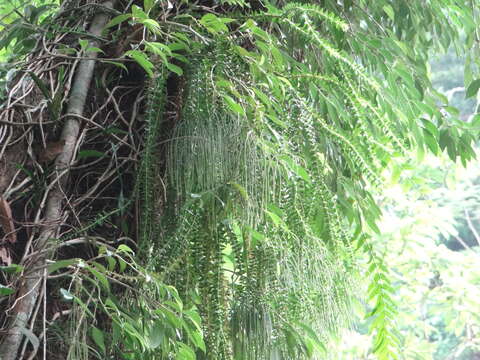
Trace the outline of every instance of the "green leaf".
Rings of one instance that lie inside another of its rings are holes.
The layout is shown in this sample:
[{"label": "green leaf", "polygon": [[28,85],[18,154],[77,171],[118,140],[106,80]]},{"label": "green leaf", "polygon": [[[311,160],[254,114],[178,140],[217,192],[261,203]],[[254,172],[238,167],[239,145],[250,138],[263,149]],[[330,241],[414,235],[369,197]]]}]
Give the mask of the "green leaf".
[{"label": "green leaf", "polygon": [[311,179],[307,171],[303,166],[297,165],[293,159],[287,156],[283,156],[282,158],[288,165],[291,170],[298,176],[304,180],[308,183],[311,183]]},{"label": "green leaf", "polygon": [[148,15],[138,6],[137,5],[133,5],[132,8],[132,15],[136,20],[140,20],[149,19]]},{"label": "green leaf", "polygon": [[161,321],[156,321],[153,326],[150,330],[148,338],[148,345],[150,349],[154,349],[158,347],[162,342],[165,335],[165,329]]},{"label": "green leaf", "polygon": [[200,349],[205,353],[206,353],[206,347],[202,334],[198,331],[193,331],[191,334],[191,339],[194,345]]},{"label": "green leaf", "polygon": [[127,68],[123,63],[115,61],[104,60],[100,59],[100,60],[102,63],[106,63],[111,64],[117,67],[119,67],[124,70],[128,72],[128,70]]},{"label": "green leaf", "polygon": [[99,282],[103,287],[106,291],[110,291],[110,285],[106,276],[96,269],[91,266],[89,266],[89,269],[92,274],[96,277]]},{"label": "green leaf", "polygon": [[168,48],[173,52],[178,51],[188,51],[190,50],[189,46],[186,45],[188,44],[177,42],[172,43],[168,44]]},{"label": "green leaf", "polygon": [[131,248],[124,244],[122,244],[118,246],[117,251],[119,252],[123,252],[127,253],[134,254],[134,252]]},{"label": "green leaf", "polygon": [[35,73],[31,72],[29,72],[29,76],[30,75],[32,79],[39,88],[47,100],[51,100],[51,96],[50,92],[45,84]]},{"label": "green leaf", "polygon": [[97,47],[90,47],[86,49],[85,52],[90,52],[103,53],[104,55],[104,51],[101,49]]},{"label": "green leaf", "polygon": [[167,54],[170,55],[171,51],[168,47],[163,44],[156,42],[145,42],[146,47],[146,51],[147,50],[159,56],[162,60],[164,64],[168,64]]},{"label": "green leaf", "polygon": [[475,97],[480,87],[480,79],[475,79],[477,80],[472,81],[468,87],[466,91],[466,98]]},{"label": "green leaf", "polygon": [[196,312],[195,308],[193,308],[183,312],[184,316],[185,316],[194,324],[198,331],[201,331],[201,318],[197,311]]},{"label": "green leaf", "polygon": [[246,114],[242,106],[235,101],[231,96],[227,95],[223,95],[223,97],[227,104],[230,109],[231,110],[236,113],[240,115],[245,116]]},{"label": "green leaf", "polygon": [[85,158],[94,157],[100,158],[104,156],[106,154],[96,150],[81,150],[78,154],[77,159],[81,159]]},{"label": "green leaf", "polygon": [[[265,235],[262,234],[255,230],[250,228],[249,230],[251,235],[252,235],[252,247],[255,247],[258,241],[262,242],[263,241],[265,240]],[[285,224],[283,224],[285,229],[287,230],[285,226]]]},{"label": "green leaf", "polygon": [[249,198],[248,194],[245,188],[239,184],[234,182],[231,182],[232,187],[235,188],[242,197],[244,200],[248,200]]},{"label": "green leaf", "polygon": [[434,124],[430,121],[424,118],[421,119],[421,120],[426,130],[427,128],[428,132],[436,138],[440,137],[439,136],[439,131],[436,125]]},{"label": "green leaf", "polygon": [[460,111],[455,107],[451,106],[445,106],[444,108],[447,112],[456,117],[458,117],[460,115]]},{"label": "green leaf", "polygon": [[[29,18],[29,22],[33,24],[37,24],[40,16],[47,11],[55,7],[55,5],[51,4],[47,4],[40,6],[36,7],[32,5],[27,6],[25,9],[25,16]],[[28,12],[27,10],[28,7]]]},{"label": "green leaf", "polygon": [[128,13],[127,14],[123,14],[119,15],[114,18],[108,23],[107,24],[104,29],[107,29],[114,26],[119,24],[132,17],[132,14]]},{"label": "green leaf", "polygon": [[152,9],[155,4],[155,0],[144,0],[144,6],[143,6],[146,13],[149,13],[151,9]]},{"label": "green leaf", "polygon": [[145,43],[150,50],[155,53],[161,55],[165,55],[165,54],[170,56],[172,55],[172,51],[170,47],[162,43],[158,42],[145,42]]},{"label": "green leaf", "polygon": [[304,323],[300,322],[297,321],[296,324],[297,325],[304,330],[317,347],[318,347],[323,350],[326,351],[326,349],[324,345],[316,333],[311,327]]},{"label": "green leaf", "polygon": [[200,20],[200,24],[204,26],[208,31],[214,34],[227,32],[228,30],[227,26],[225,24],[230,22],[234,20],[226,18],[218,18],[216,15],[209,13],[203,16]]},{"label": "green leaf", "polygon": [[1,284],[0,285],[0,296],[5,296],[10,295],[14,293],[14,290]]},{"label": "green leaf", "polygon": [[266,117],[273,122],[281,127],[286,129],[288,127],[287,123],[281,120],[276,116],[271,114],[267,114]]},{"label": "green leaf", "polygon": [[177,314],[167,308],[160,308],[154,311],[157,313],[165,315],[164,316],[167,320],[171,327],[176,328],[180,328],[182,327],[183,319],[177,316]]},{"label": "green leaf", "polygon": [[126,270],[127,264],[122,258],[118,258],[119,270],[120,273],[124,272],[125,268]]},{"label": "green leaf", "polygon": [[457,151],[456,144],[452,138],[449,138],[447,144],[447,153],[450,158],[452,161],[456,161]]},{"label": "green leaf", "polygon": [[87,48],[89,44],[88,40],[83,39],[79,39],[78,41],[80,45],[81,49],[82,50],[86,50],[86,48]]},{"label": "green leaf", "polygon": [[383,8],[383,9],[390,19],[393,21],[395,17],[395,15],[393,7],[390,5],[385,5]]},{"label": "green leaf", "polygon": [[370,229],[374,232],[379,235],[381,234],[381,232],[376,223],[375,219],[374,219],[367,214],[365,214],[364,219]]},{"label": "green leaf", "polygon": [[153,73],[152,69],[154,69],[154,65],[143,52],[136,50],[130,50],[125,53],[125,56],[127,56],[134,59],[147,73],[150,77],[153,77]]},{"label": "green leaf", "polygon": [[107,256],[106,258],[108,265],[109,272],[110,271],[114,271],[114,270],[116,266],[116,262],[115,258],[111,256]]},{"label": "green leaf", "polygon": [[13,274],[18,273],[22,271],[24,267],[20,265],[16,264],[10,264],[12,265],[4,266],[0,266],[0,271],[4,271],[2,272]]},{"label": "green leaf", "polygon": [[161,34],[161,29],[160,24],[156,21],[152,19],[145,19],[140,21],[141,24],[146,25],[144,26],[154,34]]},{"label": "green leaf", "polygon": [[440,132],[439,140],[439,144],[442,151],[447,147],[449,141],[451,141],[451,136],[448,130],[446,129],[442,129]]},{"label": "green leaf", "polygon": [[268,107],[272,106],[272,100],[265,94],[260,90],[254,87],[252,89],[260,100],[261,100],[262,103]]},{"label": "green leaf", "polygon": [[283,56],[277,47],[271,45],[270,48],[270,50],[276,64],[281,69],[283,69],[284,65],[284,61]]},{"label": "green leaf", "polygon": [[424,134],[424,138],[425,142],[430,150],[431,150],[433,154],[437,155],[439,150],[437,141],[435,138],[428,130],[425,129],[423,130]]},{"label": "green leaf", "polygon": [[267,210],[264,210],[276,226],[279,226],[283,228],[284,230],[288,231],[288,228],[283,220],[276,214]]},{"label": "green leaf", "polygon": [[95,327],[92,327],[91,330],[91,334],[92,338],[97,346],[101,349],[103,355],[104,354],[106,353],[106,350],[104,338],[104,333],[99,329]]},{"label": "green leaf", "polygon": [[179,346],[179,350],[176,356],[176,360],[196,360],[196,356],[194,351],[187,345],[183,343],[179,342],[177,343]]},{"label": "green leaf", "polygon": [[419,93],[420,95],[420,100],[422,100],[424,99],[425,91],[423,87],[421,82],[416,78],[415,81],[415,87]]},{"label": "green leaf", "polygon": [[50,274],[60,269],[65,268],[69,266],[75,265],[78,263],[78,259],[76,258],[74,258],[72,259],[58,260],[52,264],[48,265],[47,269]]},{"label": "green leaf", "polygon": [[259,38],[263,40],[267,43],[271,43],[272,41],[272,39],[270,35],[265,31],[259,27],[257,26],[252,26],[251,29],[252,33],[256,35]]},{"label": "green leaf", "polygon": [[175,73],[179,76],[183,75],[183,69],[176,65],[169,62],[167,62],[166,65],[167,68],[171,71]]}]

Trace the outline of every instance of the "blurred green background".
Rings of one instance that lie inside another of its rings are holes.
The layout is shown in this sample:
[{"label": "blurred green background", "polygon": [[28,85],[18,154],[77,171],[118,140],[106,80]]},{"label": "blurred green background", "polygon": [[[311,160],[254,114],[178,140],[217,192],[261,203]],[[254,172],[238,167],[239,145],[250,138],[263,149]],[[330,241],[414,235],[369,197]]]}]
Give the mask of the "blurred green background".
[{"label": "blurred green background", "polygon": [[[477,160],[464,167],[459,163],[454,165],[445,153],[440,158],[426,157],[421,163],[416,160],[416,154],[412,154],[412,159],[409,164],[401,169],[394,169],[399,175],[387,188],[380,201],[383,212],[383,219],[379,225],[382,235],[374,236],[377,249],[383,249],[384,260],[391,272],[399,313],[394,316],[400,334],[402,353],[397,355],[399,359],[480,360],[480,164]],[[465,58],[457,55],[454,49],[450,49],[447,53],[436,57],[431,63],[432,82],[439,91],[449,98],[450,105],[459,108],[459,118],[465,122],[476,122],[477,102],[475,98],[465,99],[464,68]],[[369,324],[364,320],[366,313],[372,309],[371,304],[357,303],[357,325],[351,330],[345,332],[336,349],[332,349],[331,359],[353,360],[374,359],[371,346],[372,334],[368,333]]]}]

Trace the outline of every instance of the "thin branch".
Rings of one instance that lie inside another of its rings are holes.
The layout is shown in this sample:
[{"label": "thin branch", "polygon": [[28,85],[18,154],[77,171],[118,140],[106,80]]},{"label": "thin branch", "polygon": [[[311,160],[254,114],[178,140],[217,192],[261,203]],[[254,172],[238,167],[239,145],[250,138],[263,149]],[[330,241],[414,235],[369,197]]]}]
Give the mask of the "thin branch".
[{"label": "thin branch", "polygon": [[467,209],[464,210],[464,211],[467,222],[469,228],[472,232],[476,240],[478,245],[480,246],[480,236],[471,220],[471,218]]}]

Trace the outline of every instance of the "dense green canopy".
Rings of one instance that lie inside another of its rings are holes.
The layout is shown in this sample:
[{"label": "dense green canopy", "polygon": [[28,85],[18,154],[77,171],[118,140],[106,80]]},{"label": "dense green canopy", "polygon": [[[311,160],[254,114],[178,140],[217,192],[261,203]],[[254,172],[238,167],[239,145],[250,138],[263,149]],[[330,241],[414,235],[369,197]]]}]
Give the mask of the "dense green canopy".
[{"label": "dense green canopy", "polygon": [[[445,97],[432,88],[428,60],[432,50],[467,49],[467,96],[476,96],[480,83],[475,77],[478,57],[478,7],[475,1],[374,1],[267,2],[236,0],[224,1],[105,1],[74,0],[56,4],[9,4],[3,9],[1,47],[10,60],[2,64],[8,72],[4,104],[0,109],[1,166],[17,162],[16,168],[0,174],[2,207],[14,210],[1,225],[5,234],[0,249],[5,266],[1,289],[7,330],[0,353],[43,354],[48,358],[89,359],[288,359],[323,358],[337,330],[350,325],[352,301],[365,298],[358,275],[358,259],[367,253],[369,282],[367,297],[373,304],[371,330],[375,335],[374,353],[381,359],[401,358],[402,341],[393,326],[396,311],[389,271],[369,234],[381,232],[376,223],[381,213],[374,200],[387,176],[398,176],[402,163],[411,152],[438,154],[445,150],[451,159],[465,163],[474,157],[475,122],[463,122]],[[54,306],[70,312],[69,316],[53,322]],[[61,353],[53,354],[52,337],[62,337]],[[42,304],[43,321],[36,316]]]}]

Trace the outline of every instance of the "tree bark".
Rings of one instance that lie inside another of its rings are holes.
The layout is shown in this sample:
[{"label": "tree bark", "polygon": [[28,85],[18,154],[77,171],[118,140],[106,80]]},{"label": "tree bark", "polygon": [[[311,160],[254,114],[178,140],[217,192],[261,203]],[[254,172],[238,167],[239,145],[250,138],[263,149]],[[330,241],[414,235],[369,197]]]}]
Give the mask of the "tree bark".
[{"label": "tree bark", "polygon": [[[98,52],[89,52],[89,60],[81,60],[72,87],[67,109],[67,113],[72,115],[66,121],[62,130],[61,139],[64,143],[63,151],[56,157],[55,166],[57,175],[48,188],[48,197],[42,229],[39,236],[34,244],[34,251],[40,254],[25,269],[26,276],[20,284],[16,299],[9,331],[5,336],[0,346],[0,360],[15,360],[31,315],[40,293],[40,285],[43,279],[47,258],[53,255],[42,251],[54,241],[62,222],[62,208],[70,166],[75,154],[75,150],[80,128],[80,122],[76,115],[82,115],[94,70],[96,60],[92,59],[97,57]],[[109,19],[108,14],[100,13],[94,17],[89,30],[92,35],[99,36]],[[110,0],[101,4],[107,8],[113,8],[114,0]],[[91,41],[89,46],[96,47],[100,46],[96,41]],[[29,269],[38,269],[29,273]]]}]

